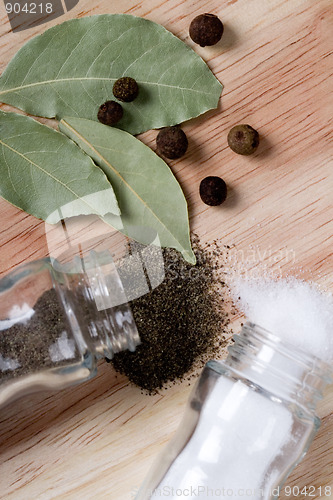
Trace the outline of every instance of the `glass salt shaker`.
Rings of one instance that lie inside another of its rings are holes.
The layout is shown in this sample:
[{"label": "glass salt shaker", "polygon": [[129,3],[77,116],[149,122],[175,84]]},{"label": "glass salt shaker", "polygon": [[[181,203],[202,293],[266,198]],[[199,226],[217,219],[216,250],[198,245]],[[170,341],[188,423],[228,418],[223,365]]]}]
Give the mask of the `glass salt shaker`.
[{"label": "glass salt shaker", "polygon": [[97,359],[105,357],[111,359],[115,353],[128,349],[134,351],[140,341],[137,329],[118,273],[110,253],[106,251],[97,253],[93,251],[84,258],[75,257],[71,263],[63,264],[48,258],[21,266],[0,281],[0,407],[22,395],[44,389],[58,389],[90,379],[97,372]]},{"label": "glass salt shaker", "polygon": [[245,323],[239,335],[234,335],[234,342],[229,348],[229,354],[224,362],[208,361],[194,388],[181,424],[175,436],[152,468],[137,495],[135,500],[145,500],[159,498],[178,499],[203,499],[214,497],[241,499],[248,497],[257,500],[277,498],[282,491],[281,487],[291,471],[304,456],[320,425],[320,420],[315,414],[315,408],[325,386],[332,382],[332,369],[328,364],[306,352],[289,344],[267,331],[252,323]]}]

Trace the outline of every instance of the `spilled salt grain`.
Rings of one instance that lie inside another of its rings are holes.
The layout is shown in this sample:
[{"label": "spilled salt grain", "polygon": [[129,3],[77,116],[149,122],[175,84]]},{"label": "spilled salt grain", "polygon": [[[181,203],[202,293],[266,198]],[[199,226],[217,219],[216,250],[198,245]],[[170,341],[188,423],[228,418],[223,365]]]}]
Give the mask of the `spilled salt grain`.
[{"label": "spilled salt grain", "polygon": [[333,301],[332,294],[323,294],[315,284],[294,278],[289,278],[276,280],[264,278],[248,279],[240,278],[235,281],[232,292],[241,309],[246,315],[248,320],[264,328],[284,340],[311,353],[322,360],[333,361]]}]

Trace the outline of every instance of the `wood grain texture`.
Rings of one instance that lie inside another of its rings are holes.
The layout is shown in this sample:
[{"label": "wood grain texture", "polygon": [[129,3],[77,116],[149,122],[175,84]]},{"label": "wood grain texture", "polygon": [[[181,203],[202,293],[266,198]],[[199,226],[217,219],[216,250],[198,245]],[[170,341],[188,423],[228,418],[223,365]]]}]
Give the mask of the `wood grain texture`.
[{"label": "wood grain texture", "polygon": [[[332,111],[333,107],[332,60],[333,13],[331,0],[205,0],[145,0],[133,3],[128,0],[96,1],[81,0],[76,7],[61,20],[101,13],[132,13],[160,23],[195,49],[204,59],[225,87],[219,108],[183,125],[189,139],[189,149],[184,159],[169,162],[188,199],[192,227],[205,242],[219,237],[224,244],[234,245],[230,260],[230,276],[247,262],[248,273],[263,269],[284,275],[291,274],[314,280],[328,290],[333,291],[332,219],[333,157]],[[177,428],[191,387],[184,383],[155,396],[147,397],[138,389],[129,385],[124,377],[114,375],[109,366],[101,363],[98,376],[88,383],[53,394],[39,394],[24,399],[0,411],[0,497],[7,500],[100,499],[130,500],[156,456]],[[44,224],[0,200],[0,273],[5,274],[16,265],[48,255]],[[322,425],[306,457],[289,478],[287,484],[291,486],[314,486],[319,499],[319,487],[333,486],[333,389],[329,388],[318,410]],[[201,12],[214,12],[224,21],[225,32],[220,43],[212,48],[196,47],[188,36],[188,26],[193,17]],[[19,33],[12,34],[2,3],[0,9],[0,72],[24,42],[60,20]],[[237,156],[226,146],[227,131],[236,123],[248,123],[260,131],[261,143],[256,154],[248,158]],[[221,175],[228,184],[229,197],[221,207],[212,208],[201,204],[198,192],[199,181],[207,175]],[[156,132],[151,130],[140,138],[154,149]],[[282,493],[281,498],[305,498]]]}]

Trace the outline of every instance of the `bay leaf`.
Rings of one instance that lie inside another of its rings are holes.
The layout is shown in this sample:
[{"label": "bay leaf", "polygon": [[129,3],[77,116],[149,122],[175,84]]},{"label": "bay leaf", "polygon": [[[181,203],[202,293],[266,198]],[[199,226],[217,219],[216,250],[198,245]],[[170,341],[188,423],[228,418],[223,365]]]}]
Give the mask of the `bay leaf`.
[{"label": "bay leaf", "polygon": [[102,216],[110,212],[119,215],[120,212],[114,192],[106,176],[80,148],[64,135],[57,131],[39,123],[32,118],[14,113],[7,113],[0,110],[0,195],[15,206],[36,217],[53,224],[64,218],[85,214],[95,214]]},{"label": "bay leaf", "polygon": [[107,100],[113,99],[112,89],[115,80],[123,76],[130,76],[136,79],[139,85],[139,95],[132,103],[124,103],[124,116],[117,126],[135,135],[146,130],[180,123],[217,106],[222,87],[203,60],[188,46],[160,25],[145,19],[125,14],[93,16],[70,20],[51,28],[26,43],[11,60],[0,79],[0,101],[14,106],[34,115],[60,119],[65,116],[74,116],[97,120],[98,107]]},{"label": "bay leaf", "polygon": [[127,132],[86,119],[74,118],[64,118],[59,125],[60,130],[78,144],[103,170],[113,186],[121,211],[120,217],[109,214],[102,219],[128,236],[144,244],[150,244],[152,239],[152,233],[156,232],[161,246],[174,248],[180,251],[185,259],[191,263],[195,263],[195,257],[190,244],[187,203],[179,184],[167,164],[147,146]]}]

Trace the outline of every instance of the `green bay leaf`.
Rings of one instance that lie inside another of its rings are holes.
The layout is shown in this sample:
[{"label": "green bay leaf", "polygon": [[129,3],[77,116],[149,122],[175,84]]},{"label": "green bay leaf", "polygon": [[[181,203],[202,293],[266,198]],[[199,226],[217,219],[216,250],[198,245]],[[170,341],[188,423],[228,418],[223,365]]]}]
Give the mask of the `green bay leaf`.
[{"label": "green bay leaf", "polygon": [[116,198],[112,188],[106,176],[80,148],[64,135],[44,125],[29,117],[13,113],[0,112],[0,196],[19,208],[36,217],[53,224],[64,218],[85,214],[95,214],[103,216],[109,213],[120,214]]},{"label": "green bay leaf", "polygon": [[115,80],[123,76],[130,76],[136,79],[140,88],[139,96],[131,103],[124,103],[124,116],[117,126],[135,135],[146,130],[180,123],[217,106],[222,87],[203,60],[188,46],[160,25],[145,19],[125,14],[112,14],[87,17],[67,21],[50,29],[26,43],[11,60],[0,79],[0,101],[17,107],[33,115],[61,118],[65,116],[74,116],[96,120],[98,108],[104,102],[113,98],[112,88]]},{"label": "green bay leaf", "polygon": [[152,231],[157,233],[161,246],[174,248],[180,251],[185,259],[191,263],[195,263],[195,257],[190,244],[187,204],[183,193],[176,179],[167,164],[148,147],[127,132],[89,120],[77,118],[64,118],[59,125],[60,130],[77,143],[103,170],[113,186],[121,211],[120,217],[109,214],[102,219],[108,223],[130,237],[142,243],[147,244],[151,243]]}]

